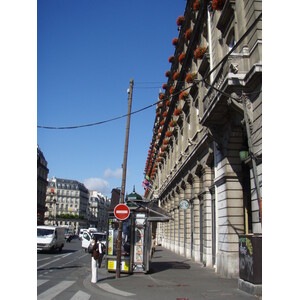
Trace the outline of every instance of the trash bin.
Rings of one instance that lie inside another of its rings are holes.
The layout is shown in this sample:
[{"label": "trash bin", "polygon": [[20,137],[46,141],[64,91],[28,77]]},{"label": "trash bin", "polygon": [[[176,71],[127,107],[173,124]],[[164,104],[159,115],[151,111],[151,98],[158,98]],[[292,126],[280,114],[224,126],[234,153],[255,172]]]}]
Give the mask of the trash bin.
[{"label": "trash bin", "polygon": [[239,235],[239,277],[244,280],[254,284],[262,284],[262,234],[251,234]]}]

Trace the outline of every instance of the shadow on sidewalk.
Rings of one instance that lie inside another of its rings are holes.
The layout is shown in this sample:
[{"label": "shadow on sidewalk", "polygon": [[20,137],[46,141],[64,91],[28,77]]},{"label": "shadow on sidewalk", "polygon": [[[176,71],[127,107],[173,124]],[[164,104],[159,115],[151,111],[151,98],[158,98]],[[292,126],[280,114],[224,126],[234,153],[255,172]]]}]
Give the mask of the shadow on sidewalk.
[{"label": "shadow on sidewalk", "polygon": [[161,261],[159,262],[151,262],[150,267],[149,274],[152,274],[160,272],[171,269],[190,269],[190,265],[183,262],[171,261],[165,262],[161,262]]}]

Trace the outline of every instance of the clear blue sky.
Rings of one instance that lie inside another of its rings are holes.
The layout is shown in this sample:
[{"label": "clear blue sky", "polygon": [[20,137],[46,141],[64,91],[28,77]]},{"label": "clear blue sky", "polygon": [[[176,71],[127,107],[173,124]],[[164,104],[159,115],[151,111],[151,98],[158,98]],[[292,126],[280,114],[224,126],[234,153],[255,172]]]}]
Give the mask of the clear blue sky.
[{"label": "clear blue sky", "polygon": [[[83,125],[125,115],[128,108],[128,90],[130,79],[134,78],[132,112],[157,102],[159,90],[166,81],[165,72],[170,69],[169,56],[174,54],[173,38],[178,36],[176,21],[177,17],[184,14],[186,0],[154,0],[150,1],[130,0],[101,1],[97,0],[37,0],[37,125],[54,127]],[[91,127],[68,130],[37,129],[37,141],[48,162],[49,177],[74,179],[84,183],[90,189],[95,189],[110,197],[112,188],[121,187],[126,125],[127,117],[119,120]],[[126,184],[126,193],[130,193],[135,185],[136,193],[145,194],[142,186],[144,168],[151,140],[155,116],[155,106],[131,117]]]}]

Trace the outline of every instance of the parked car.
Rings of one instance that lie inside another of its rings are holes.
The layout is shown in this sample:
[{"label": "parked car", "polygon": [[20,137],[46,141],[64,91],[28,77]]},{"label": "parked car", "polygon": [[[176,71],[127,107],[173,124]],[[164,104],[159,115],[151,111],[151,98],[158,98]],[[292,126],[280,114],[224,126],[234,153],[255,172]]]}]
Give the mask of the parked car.
[{"label": "parked car", "polygon": [[59,252],[61,252],[63,247],[64,247],[65,237],[65,228],[61,227],[53,226],[45,226],[39,225],[41,226],[37,226],[37,251],[49,250],[54,251],[59,248]]}]

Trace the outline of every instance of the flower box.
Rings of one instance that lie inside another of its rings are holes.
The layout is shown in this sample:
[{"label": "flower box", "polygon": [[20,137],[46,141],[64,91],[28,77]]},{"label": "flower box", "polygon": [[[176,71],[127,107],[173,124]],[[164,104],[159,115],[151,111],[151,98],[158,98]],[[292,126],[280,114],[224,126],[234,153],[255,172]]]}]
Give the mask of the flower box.
[{"label": "flower box", "polygon": [[168,89],[168,83],[167,85],[166,83],[162,85],[162,88],[166,90]]},{"label": "flower box", "polygon": [[172,94],[174,93],[175,89],[174,85],[173,87],[172,85],[169,90],[169,93]]},{"label": "flower box", "polygon": [[200,47],[197,47],[194,53],[194,58],[197,59],[202,59],[207,49],[207,47],[203,47],[199,46]]},{"label": "flower box", "polygon": [[185,17],[183,16],[179,16],[176,21],[176,23],[178,26],[182,26],[185,20]]},{"label": "flower box", "polygon": [[173,75],[173,80],[175,81],[176,79],[177,81],[180,75],[180,73],[179,72],[175,72]]},{"label": "flower box", "polygon": [[180,54],[179,59],[180,64],[183,64],[184,58],[185,60],[186,52],[185,54],[184,52]]},{"label": "flower box", "polygon": [[195,0],[195,2],[193,4],[193,11],[198,11],[200,7],[200,3],[202,3],[200,1],[202,0]]},{"label": "flower box", "polygon": [[172,41],[172,43],[175,47],[178,43],[178,38],[174,38]]},{"label": "flower box", "polygon": [[173,63],[175,59],[175,57],[174,56],[170,56],[168,60],[170,62],[168,63]]},{"label": "flower box", "polygon": [[172,119],[169,123],[170,128],[171,127],[175,127],[177,125],[177,121],[173,120]]},{"label": "flower box", "polygon": [[159,99],[162,100],[164,100],[162,99],[166,96],[165,95],[164,93],[160,93],[159,95]]},{"label": "flower box", "polygon": [[218,11],[222,10],[225,3],[225,0],[212,0],[212,9],[215,10],[220,10]]},{"label": "flower box", "polygon": [[191,36],[191,35],[193,31],[192,29],[188,29],[187,31],[186,29],[185,36],[186,40],[190,40]]},{"label": "flower box", "polygon": [[188,83],[192,83],[194,80],[195,79],[197,78],[197,73],[188,73],[186,77],[186,82]]},{"label": "flower box", "polygon": [[172,74],[171,71],[166,71],[165,73],[165,77],[166,77],[170,78]]},{"label": "flower box", "polygon": [[179,96],[179,100],[184,100],[188,97],[189,93],[186,91],[182,91],[184,92],[181,92]]},{"label": "flower box", "polygon": [[167,132],[166,130],[165,136],[167,137],[171,137],[173,134],[173,132],[169,130]]},{"label": "flower box", "polygon": [[182,109],[180,108],[176,108],[173,113],[175,116],[179,116],[182,112]]}]

